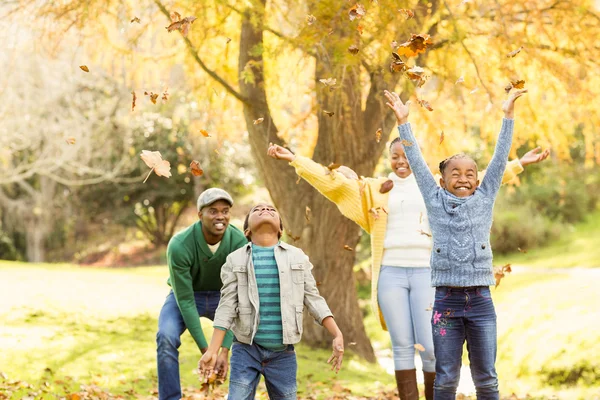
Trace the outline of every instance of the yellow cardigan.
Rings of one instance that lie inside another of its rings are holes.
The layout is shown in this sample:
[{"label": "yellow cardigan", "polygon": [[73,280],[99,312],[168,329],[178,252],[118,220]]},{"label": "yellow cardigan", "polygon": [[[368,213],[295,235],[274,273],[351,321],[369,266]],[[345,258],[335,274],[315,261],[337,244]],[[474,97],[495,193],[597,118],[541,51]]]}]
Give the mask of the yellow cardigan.
[{"label": "yellow cardigan", "polygon": [[[373,312],[378,315],[382,328],[387,331],[385,322],[377,301],[378,285],[378,280],[383,252],[383,246],[387,224],[387,210],[389,191],[385,193],[380,193],[381,184],[389,179],[385,177],[377,178],[350,179],[336,171],[329,173],[328,169],[306,157],[296,156],[295,160],[289,164],[295,168],[297,174],[304,179],[328,199],[336,204],[342,214],[356,223],[364,230],[371,235],[371,243],[372,265],[371,304]],[[523,168],[518,159],[508,163],[503,179],[503,183],[509,182],[522,172]],[[485,171],[480,172],[482,180]]]}]

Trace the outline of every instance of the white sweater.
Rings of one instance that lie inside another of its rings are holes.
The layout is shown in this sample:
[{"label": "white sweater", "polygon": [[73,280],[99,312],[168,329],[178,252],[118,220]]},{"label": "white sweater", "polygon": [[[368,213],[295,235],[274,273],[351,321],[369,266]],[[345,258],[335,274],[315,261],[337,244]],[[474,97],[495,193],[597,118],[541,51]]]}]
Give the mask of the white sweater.
[{"label": "white sweater", "polygon": [[388,177],[395,183],[389,194],[387,226],[384,242],[384,252],[381,266],[409,267],[429,267],[432,244],[431,237],[420,232],[431,234],[425,204],[413,174],[406,178],[401,178],[392,172]]}]

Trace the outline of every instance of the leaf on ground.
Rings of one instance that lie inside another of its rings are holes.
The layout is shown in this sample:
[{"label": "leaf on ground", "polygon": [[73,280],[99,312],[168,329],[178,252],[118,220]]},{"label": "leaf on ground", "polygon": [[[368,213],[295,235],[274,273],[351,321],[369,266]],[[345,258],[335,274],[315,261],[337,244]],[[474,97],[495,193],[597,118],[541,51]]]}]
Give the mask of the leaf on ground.
[{"label": "leaf on ground", "polygon": [[419,54],[423,53],[428,49],[426,48],[434,43],[428,34],[412,34],[409,40],[399,45],[397,52],[399,55],[409,57],[415,57]]},{"label": "leaf on ground", "polygon": [[305,218],[308,224],[309,222],[310,224],[312,214],[311,209],[307,206],[306,205],[305,212]]},{"label": "leaf on ground", "polygon": [[429,102],[425,100],[417,98],[417,101],[420,106],[428,110],[429,111],[433,111],[433,109]]},{"label": "leaf on ground", "polygon": [[330,117],[333,117],[335,113],[335,112],[324,110],[323,111],[324,113]]},{"label": "leaf on ground", "polygon": [[417,342],[414,346],[415,349],[419,351],[424,352],[425,350],[424,346],[418,343]]},{"label": "leaf on ground", "polygon": [[133,91],[131,92],[132,96],[132,109],[130,110],[134,111],[136,105],[136,101],[137,97],[136,96],[135,91]]},{"label": "leaf on ground", "polygon": [[169,161],[163,160],[160,151],[154,151],[142,150],[140,156],[147,166],[151,168],[150,172],[144,181],[144,184],[153,170],[157,176],[162,176],[167,177],[167,178],[171,177],[170,169],[171,169]]},{"label": "leaf on ground", "polygon": [[382,135],[382,128],[379,128],[376,132],[376,143],[380,143]]},{"label": "leaf on ground", "polygon": [[190,164],[190,170],[193,176],[202,176],[204,172],[200,165],[199,161],[195,160],[193,160]]},{"label": "leaf on ground", "polygon": [[261,124],[264,120],[264,118],[260,117],[262,118],[259,118],[253,121],[253,124],[256,125]]},{"label": "leaf on ground", "polygon": [[407,19],[413,18],[414,17],[414,13],[412,10],[408,9],[399,9],[398,11]]},{"label": "leaf on ground", "polygon": [[352,21],[355,19],[359,19],[365,16],[366,12],[366,10],[362,4],[357,3],[348,11],[350,21]]},{"label": "leaf on ground", "polygon": [[507,54],[507,58],[512,58],[516,56],[523,48],[523,46],[520,46],[519,48]]},{"label": "leaf on ground", "polygon": [[78,67],[80,68],[80,69],[86,72],[89,72],[89,68],[85,65],[82,65]]},{"label": "leaf on ground", "polygon": [[66,140],[67,144],[72,145],[73,145],[77,142],[76,141],[75,137],[68,137]]},{"label": "leaf on ground", "polygon": [[140,19],[137,16],[133,18],[130,22],[131,23],[138,22],[136,23],[141,23]]},{"label": "leaf on ground", "polygon": [[316,17],[314,15],[308,14],[306,17],[306,21],[308,25],[312,25],[315,21],[316,23]]},{"label": "leaf on ground", "polygon": [[351,251],[352,253],[353,250],[350,246],[346,245],[344,245],[344,249],[348,251]]},{"label": "leaf on ground", "polygon": [[349,52],[354,55],[359,54],[357,53],[361,50],[355,45],[351,45],[348,49]]}]

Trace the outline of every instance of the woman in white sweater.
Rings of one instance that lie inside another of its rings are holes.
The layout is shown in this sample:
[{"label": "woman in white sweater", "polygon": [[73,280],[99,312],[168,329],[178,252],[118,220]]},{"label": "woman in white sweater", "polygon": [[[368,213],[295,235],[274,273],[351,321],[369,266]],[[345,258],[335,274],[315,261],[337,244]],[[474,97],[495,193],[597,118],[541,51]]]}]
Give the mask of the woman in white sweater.
[{"label": "woman in white sweater", "polygon": [[[325,167],[306,157],[298,156],[278,145],[269,145],[268,154],[274,158],[288,161],[298,174],[336,205],[344,215],[354,221],[370,234],[372,254],[372,301],[374,312],[379,316],[383,328],[390,331],[393,353],[396,379],[401,400],[418,400],[419,396],[414,359],[415,347],[419,350],[423,365],[426,400],[433,400],[433,383],[435,376],[435,361],[431,325],[431,305],[434,300],[434,290],[431,286],[430,275],[430,254],[432,246],[425,205],[398,137],[391,144],[389,149],[391,172],[387,178],[370,178],[360,179],[350,171],[341,169],[332,173]],[[503,181],[507,182],[523,171],[522,166],[541,161],[549,155],[548,151],[542,152],[537,148],[525,154],[520,160],[515,160],[508,164]],[[370,210],[383,208],[387,211],[374,216]]]}]

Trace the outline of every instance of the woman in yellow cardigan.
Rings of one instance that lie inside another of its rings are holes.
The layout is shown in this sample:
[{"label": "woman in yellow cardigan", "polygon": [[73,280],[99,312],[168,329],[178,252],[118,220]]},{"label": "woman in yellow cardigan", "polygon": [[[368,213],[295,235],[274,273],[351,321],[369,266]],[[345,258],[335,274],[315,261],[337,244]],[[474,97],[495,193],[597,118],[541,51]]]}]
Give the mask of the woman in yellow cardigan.
[{"label": "woman in yellow cardigan", "polygon": [[[420,344],[419,350],[423,364],[426,400],[433,399],[433,383],[435,375],[435,362],[430,320],[431,316],[430,306],[434,298],[434,292],[430,282],[430,261],[431,242],[425,205],[398,137],[392,142],[389,149],[391,173],[388,177],[359,179],[351,170],[342,168],[332,173],[325,167],[306,157],[298,156],[278,145],[269,145],[268,153],[271,157],[287,161],[295,168],[298,174],[327,198],[336,204],[343,215],[352,220],[371,235],[372,271],[371,305],[384,330],[389,330],[392,342],[396,379],[401,400],[419,400],[414,359],[415,344]],[[548,151],[541,153],[539,147],[525,154],[520,160],[515,160],[507,165],[503,182],[508,182],[523,170],[523,166],[541,161],[549,155]]]}]

